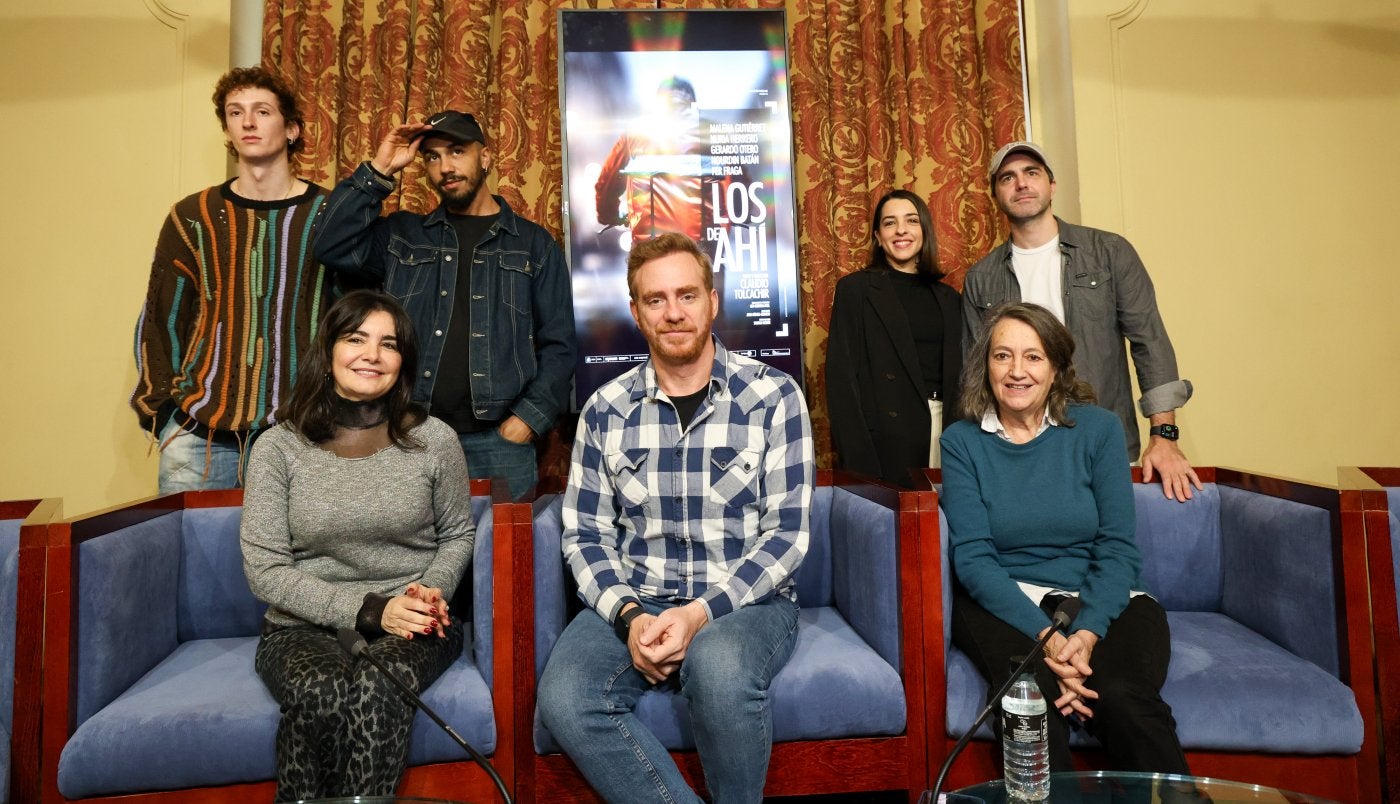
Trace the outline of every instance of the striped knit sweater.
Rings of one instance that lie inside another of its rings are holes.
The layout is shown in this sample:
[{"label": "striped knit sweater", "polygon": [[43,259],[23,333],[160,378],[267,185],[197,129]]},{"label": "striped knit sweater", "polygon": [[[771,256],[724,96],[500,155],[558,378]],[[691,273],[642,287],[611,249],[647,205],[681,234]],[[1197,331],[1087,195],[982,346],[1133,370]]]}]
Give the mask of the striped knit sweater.
[{"label": "striped knit sweater", "polygon": [[313,183],[302,196],[276,201],[255,201],[233,194],[230,181],[184,198],[173,207],[157,242],[146,301],[137,327],[135,349],[139,382],[130,401],[145,429],[157,431],[176,407],[213,431],[248,431],[272,422],[274,411],[290,392],[299,357],[312,339],[329,298],[330,283],[324,268],[312,258],[312,246],[327,192]]}]

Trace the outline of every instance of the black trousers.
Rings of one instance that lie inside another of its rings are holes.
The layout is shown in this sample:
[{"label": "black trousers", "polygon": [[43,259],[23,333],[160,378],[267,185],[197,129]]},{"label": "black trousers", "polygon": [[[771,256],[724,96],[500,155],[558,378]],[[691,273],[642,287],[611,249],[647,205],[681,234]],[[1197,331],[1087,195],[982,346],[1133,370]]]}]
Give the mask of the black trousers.
[{"label": "black trousers", "polygon": [[[368,660],[351,658],[340,646],[336,635],[323,628],[300,626],[266,630],[256,650],[255,669],[282,710],[276,737],[277,802],[316,798],[393,794],[405,767],[409,733],[415,711],[413,703]],[[460,656],[463,640],[461,621],[455,617],[444,638],[423,635],[411,640],[395,636],[384,636],[369,643],[371,653],[420,694]]]},{"label": "black trousers", "polygon": [[[1098,642],[1089,661],[1093,672],[1086,685],[1100,694],[1096,701],[1085,700],[1095,714],[1083,725],[1101,743],[1114,770],[1186,774],[1190,773],[1176,733],[1176,725],[1169,706],[1160,697],[1170,658],[1170,636],[1164,609],[1148,595],[1135,596]],[[989,696],[1005,682],[1011,672],[1010,657],[1027,655],[1036,642],[985,610],[959,587],[953,597],[952,643],[966,654],[990,685]],[[1042,659],[1032,663],[1037,681],[1047,702],[1051,771],[1056,772],[1073,771],[1068,742],[1069,721],[1052,704],[1060,695],[1057,678]]]}]

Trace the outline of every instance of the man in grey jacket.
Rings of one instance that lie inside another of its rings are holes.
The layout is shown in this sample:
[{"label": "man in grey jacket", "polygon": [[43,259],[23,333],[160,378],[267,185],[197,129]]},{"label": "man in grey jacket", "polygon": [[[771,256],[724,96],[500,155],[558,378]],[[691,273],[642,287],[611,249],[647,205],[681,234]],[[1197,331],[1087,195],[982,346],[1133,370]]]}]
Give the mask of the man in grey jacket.
[{"label": "man in grey jacket", "polygon": [[1079,375],[1093,386],[1101,406],[1115,412],[1123,423],[1131,461],[1137,458],[1140,440],[1133,404],[1125,340],[1130,344],[1141,395],[1137,406],[1150,422],[1150,442],[1141,455],[1144,481],[1159,475],[1166,497],[1183,501],[1192,498],[1191,486],[1201,489],[1200,481],[1179,447],[1175,411],[1192,397],[1192,384],[1179,376],[1175,354],[1158,310],[1152,282],[1134,248],[1120,235],[1063,222],[1051,212],[1056,180],[1041,147],[1024,140],[1004,145],[992,158],[988,172],[993,194],[1011,226],[1011,236],[968,270],[963,285],[964,349],[969,349],[983,327],[983,318],[1001,304],[1014,301],[1036,302],[1052,311],[1069,328],[1076,341],[1074,364]]}]

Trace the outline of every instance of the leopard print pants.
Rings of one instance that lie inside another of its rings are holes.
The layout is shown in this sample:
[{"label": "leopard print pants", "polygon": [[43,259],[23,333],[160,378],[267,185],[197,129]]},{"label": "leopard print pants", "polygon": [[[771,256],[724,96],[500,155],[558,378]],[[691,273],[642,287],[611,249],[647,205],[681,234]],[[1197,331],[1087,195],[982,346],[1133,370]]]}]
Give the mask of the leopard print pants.
[{"label": "leopard print pants", "polygon": [[[360,795],[393,795],[405,766],[410,728],[416,710],[411,701],[368,660],[351,658],[340,646],[334,633],[311,625],[266,630],[256,650],[255,669],[282,710],[276,737],[277,775],[276,801]],[[370,652],[420,694],[456,660],[464,645],[462,627],[455,617],[444,638],[422,636],[411,640],[389,635],[369,643]]]}]

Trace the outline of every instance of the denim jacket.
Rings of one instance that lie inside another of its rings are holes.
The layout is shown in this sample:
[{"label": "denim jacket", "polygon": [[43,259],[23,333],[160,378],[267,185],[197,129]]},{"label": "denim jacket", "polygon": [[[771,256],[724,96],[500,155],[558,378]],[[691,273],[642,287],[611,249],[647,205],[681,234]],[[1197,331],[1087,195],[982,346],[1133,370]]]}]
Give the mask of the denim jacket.
[{"label": "denim jacket", "polygon": [[[1144,417],[1185,406],[1194,391],[1190,382],[1179,377],[1175,354],[1157,306],[1153,284],[1133,246],[1120,235],[1064,222],[1058,218],[1065,322],[1075,341],[1074,365],[1081,378],[1091,383],[1100,406],[1115,412],[1123,424],[1131,460],[1137,460],[1140,446],[1138,423],[1133,410],[1131,379],[1128,370],[1126,340],[1130,345],[1141,395],[1138,405]],[[970,349],[990,312],[1003,303],[1021,300],[1020,287],[1012,267],[1012,251],[1008,240],[971,267],[965,275],[963,290],[964,349]]]},{"label": "denim jacket", "polygon": [[575,361],[576,347],[570,279],[559,246],[544,228],[515,214],[503,198],[494,196],[502,211],[475,249],[461,250],[443,206],[426,215],[400,211],[380,218],[382,202],[395,188],[395,181],[378,173],[366,162],[337,186],[326,203],[314,256],[329,268],[357,279],[383,282],[384,289],[403,303],[419,337],[420,358],[413,399],[429,405],[457,288],[457,268],[464,253],[472,256],[470,385],[475,416],[486,421],[517,415],[537,434],[547,433],[567,404]]}]

